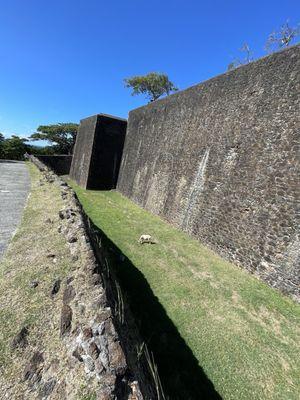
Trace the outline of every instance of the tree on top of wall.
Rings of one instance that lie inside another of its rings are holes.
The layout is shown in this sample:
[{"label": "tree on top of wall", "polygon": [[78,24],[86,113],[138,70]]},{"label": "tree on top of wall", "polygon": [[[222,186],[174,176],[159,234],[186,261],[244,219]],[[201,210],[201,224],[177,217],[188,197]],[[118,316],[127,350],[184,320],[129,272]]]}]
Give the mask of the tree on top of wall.
[{"label": "tree on top of wall", "polygon": [[150,102],[152,102],[164,95],[168,95],[172,92],[179,90],[169,79],[167,75],[161,73],[153,72],[143,76],[132,76],[134,77],[124,79],[125,87],[132,88],[132,96],[140,94],[146,95]]},{"label": "tree on top of wall", "polygon": [[244,65],[253,61],[253,52],[252,52],[248,43],[244,43],[240,50],[240,52],[244,53],[244,57],[242,59],[240,58],[235,58],[228,66],[228,70],[231,70],[236,68],[239,66]]},{"label": "tree on top of wall", "polygon": [[[266,42],[265,49],[268,53],[272,53],[279,49],[284,48],[296,43],[295,39],[300,36],[300,24],[294,27],[290,26],[288,21],[282,25],[278,31],[275,31],[270,34]],[[242,52],[246,55],[242,58],[236,58],[228,65],[227,69],[230,70],[234,69],[242,65],[244,65],[254,60],[252,51],[250,49],[249,44],[245,43],[240,50]]]},{"label": "tree on top of wall", "polygon": [[300,36],[300,25],[298,24],[297,26],[293,27],[290,26],[288,21],[280,27],[279,31],[273,31],[269,36],[265,46],[266,51],[269,52],[275,51],[278,49],[290,46],[294,41],[296,38]]},{"label": "tree on top of wall", "polygon": [[37,128],[37,132],[33,133],[30,137],[31,140],[44,140],[51,143],[56,153],[63,154],[72,154],[73,149],[75,142],[78,129],[78,123],[57,123],[59,124],[46,125],[42,125]]}]

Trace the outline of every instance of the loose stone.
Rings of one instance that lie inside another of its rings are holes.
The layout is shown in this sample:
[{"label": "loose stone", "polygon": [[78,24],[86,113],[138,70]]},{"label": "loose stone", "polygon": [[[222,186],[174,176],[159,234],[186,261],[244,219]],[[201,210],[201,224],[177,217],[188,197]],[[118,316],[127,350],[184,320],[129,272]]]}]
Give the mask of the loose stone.
[{"label": "loose stone", "polygon": [[54,282],[54,283],[51,290],[51,297],[53,297],[59,292],[61,283],[61,279],[56,279]]},{"label": "loose stone", "polygon": [[68,305],[63,305],[61,313],[60,330],[61,337],[69,333],[71,329],[72,319],[72,310],[70,306]]},{"label": "loose stone", "polygon": [[14,349],[18,347],[21,348],[25,348],[28,344],[27,335],[28,337],[29,332],[27,327],[23,327],[20,331],[14,338],[11,345],[12,349]]}]

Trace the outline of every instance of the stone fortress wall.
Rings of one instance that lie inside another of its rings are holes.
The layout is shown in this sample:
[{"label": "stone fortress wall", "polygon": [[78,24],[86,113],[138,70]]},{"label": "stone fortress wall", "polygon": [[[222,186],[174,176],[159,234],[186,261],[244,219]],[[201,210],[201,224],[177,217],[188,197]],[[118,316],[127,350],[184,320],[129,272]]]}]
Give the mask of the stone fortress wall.
[{"label": "stone fortress wall", "polygon": [[255,273],[273,286],[296,296],[300,294],[300,129],[300,46],[295,46],[234,70],[130,112],[121,167],[117,187],[120,192],[144,208],[162,217],[177,227],[182,229],[217,251],[221,255]]},{"label": "stone fortress wall", "polygon": [[75,180],[78,184],[86,189],[111,189],[116,187],[126,132],[127,121],[124,119],[105,114],[98,114],[81,120],[75,143],[73,157],[70,172],[70,177]]},{"label": "stone fortress wall", "polygon": [[36,158],[37,158],[44,164],[49,168],[53,170],[57,175],[67,175],[69,174],[72,161],[72,155],[37,155]]}]

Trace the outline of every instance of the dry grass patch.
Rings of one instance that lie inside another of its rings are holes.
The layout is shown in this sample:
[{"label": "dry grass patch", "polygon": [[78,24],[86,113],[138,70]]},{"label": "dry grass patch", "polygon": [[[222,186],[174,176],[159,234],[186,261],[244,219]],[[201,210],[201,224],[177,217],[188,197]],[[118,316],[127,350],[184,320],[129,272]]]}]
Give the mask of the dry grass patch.
[{"label": "dry grass patch", "polygon": [[[71,260],[70,252],[65,239],[57,230],[59,222],[58,211],[63,207],[59,187],[48,183],[33,165],[29,164],[31,179],[31,192],[24,213],[21,224],[11,242],[0,266],[0,393],[6,393],[7,398],[14,399],[37,398],[35,393],[29,394],[27,384],[24,380],[24,368],[36,350],[43,352],[44,357],[52,366],[56,363],[57,375],[63,379],[68,370],[68,360],[65,356],[66,350],[59,333],[61,305],[61,290],[53,299],[50,294],[54,281],[59,278],[63,281],[74,268],[74,264]],[[23,327],[28,327],[28,345],[24,348],[11,348],[12,340]],[[83,375],[79,374],[78,381],[78,386]],[[33,287],[32,281],[38,282],[37,286]]]}]

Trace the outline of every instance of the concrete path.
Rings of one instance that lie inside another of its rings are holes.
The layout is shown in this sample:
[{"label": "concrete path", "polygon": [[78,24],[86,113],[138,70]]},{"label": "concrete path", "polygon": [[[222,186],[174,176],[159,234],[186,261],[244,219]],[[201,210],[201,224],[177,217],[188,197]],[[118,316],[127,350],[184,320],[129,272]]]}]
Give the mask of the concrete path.
[{"label": "concrete path", "polygon": [[6,249],[10,239],[13,235],[17,227],[20,222],[30,187],[30,178],[28,170],[24,162],[0,160],[0,262]]}]

